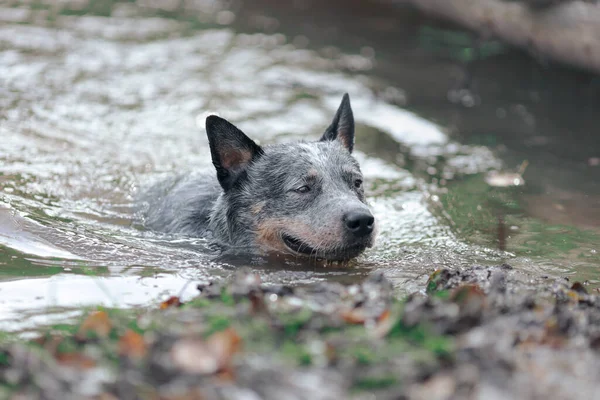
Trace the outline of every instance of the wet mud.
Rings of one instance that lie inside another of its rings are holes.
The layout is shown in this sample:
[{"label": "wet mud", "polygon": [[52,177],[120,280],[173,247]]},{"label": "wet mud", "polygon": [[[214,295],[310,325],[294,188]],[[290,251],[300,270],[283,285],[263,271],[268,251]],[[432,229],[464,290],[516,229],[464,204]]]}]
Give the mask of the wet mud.
[{"label": "wet mud", "polygon": [[174,297],[152,310],[123,313],[116,310],[93,311],[78,324],[50,331],[28,343],[17,342],[0,347],[0,375],[9,398],[58,398],[131,399],[138,398],[185,399],[337,399],[341,398],[422,399],[482,398],[489,399],[551,399],[592,398],[597,394],[600,370],[600,295],[588,293],[585,285],[547,277],[532,277],[505,264],[493,267],[474,267],[458,270],[439,269],[432,273],[424,289],[401,299],[394,297],[392,284],[379,272],[354,285],[326,283],[297,287],[262,284],[258,275],[249,271],[239,271],[232,280],[198,284],[199,295],[185,303]]}]

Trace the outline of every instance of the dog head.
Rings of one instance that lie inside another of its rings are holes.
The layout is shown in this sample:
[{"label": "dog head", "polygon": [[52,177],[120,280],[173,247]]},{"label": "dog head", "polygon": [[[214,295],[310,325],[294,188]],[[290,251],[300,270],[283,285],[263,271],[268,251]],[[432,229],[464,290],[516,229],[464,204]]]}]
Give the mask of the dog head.
[{"label": "dog head", "polygon": [[209,116],[205,122],[213,161],[219,182],[224,192],[222,200],[225,204],[228,240],[235,244],[256,245],[266,249],[292,254],[334,260],[342,260],[355,257],[374,243],[375,231],[375,220],[365,202],[362,174],[358,163],[351,154],[354,146],[354,121],[349,97],[346,93],[330,125],[319,141],[259,146],[236,127],[220,117]]}]

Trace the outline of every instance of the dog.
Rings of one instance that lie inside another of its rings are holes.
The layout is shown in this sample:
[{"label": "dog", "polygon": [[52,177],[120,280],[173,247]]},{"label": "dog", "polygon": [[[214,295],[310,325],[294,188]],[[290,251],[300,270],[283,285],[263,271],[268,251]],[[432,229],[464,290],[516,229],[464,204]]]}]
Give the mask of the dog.
[{"label": "dog", "polygon": [[216,170],[215,176],[183,176],[157,184],[144,195],[146,206],[144,225],[152,230],[195,237],[204,237],[222,246],[242,248],[251,253],[274,252],[334,261],[348,260],[355,257],[374,244],[376,228],[374,218],[366,203],[362,175],[359,164],[352,155],[354,144],[354,120],[349,97],[345,94],[332,122],[319,141],[259,146],[238,128],[224,119],[214,115],[206,117],[206,129],[213,164]]}]

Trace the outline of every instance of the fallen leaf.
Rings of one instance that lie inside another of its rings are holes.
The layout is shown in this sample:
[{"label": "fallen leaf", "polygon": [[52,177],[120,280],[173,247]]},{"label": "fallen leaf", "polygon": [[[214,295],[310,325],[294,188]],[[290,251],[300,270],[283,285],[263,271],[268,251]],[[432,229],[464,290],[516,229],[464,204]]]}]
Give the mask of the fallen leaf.
[{"label": "fallen leaf", "polygon": [[389,319],[391,315],[391,313],[389,309],[385,309],[380,315],[378,318],[378,323],[381,323]]},{"label": "fallen leaf", "polygon": [[450,300],[458,304],[462,316],[478,319],[486,306],[486,296],[482,289],[478,285],[472,284],[464,284],[454,289],[450,296]]},{"label": "fallen leaf", "polygon": [[200,339],[181,339],[174,344],[171,350],[171,356],[174,364],[186,373],[199,374],[212,374],[218,371],[219,365],[215,356],[214,356],[204,340]]},{"label": "fallen leaf", "polygon": [[128,329],[123,336],[122,335],[118,342],[119,354],[122,355],[127,356],[131,358],[142,358],[145,356],[147,349],[144,339],[141,335],[137,333],[132,330]]},{"label": "fallen leaf", "polygon": [[364,309],[360,308],[348,309],[342,310],[340,314],[341,318],[346,322],[350,324],[364,324],[366,319]]},{"label": "fallen leaf", "polygon": [[479,286],[475,284],[464,284],[453,290],[450,299],[459,304],[467,303],[474,300],[481,300],[485,298],[485,294]]},{"label": "fallen leaf", "polygon": [[241,339],[231,327],[223,331],[217,332],[209,337],[207,344],[211,348],[213,353],[217,358],[220,366],[223,367],[229,364],[233,355],[241,348]]},{"label": "fallen leaf", "polygon": [[94,333],[99,337],[107,337],[112,329],[112,324],[109,318],[107,313],[104,311],[97,311],[91,313],[84,321],[81,325],[77,334],[80,338],[81,337],[85,338],[89,332]]},{"label": "fallen leaf", "polygon": [[183,304],[177,296],[171,296],[171,297],[164,301],[160,304],[160,308],[161,310],[166,309],[172,307],[181,307]]},{"label": "fallen leaf", "polygon": [[235,377],[233,370],[233,369],[228,366],[218,372],[217,374],[217,378],[222,381],[230,381],[230,382],[234,381]]},{"label": "fallen leaf", "polygon": [[94,367],[96,364],[94,360],[87,356],[81,353],[77,352],[70,352],[68,353],[58,353],[55,357],[59,364],[70,367],[78,369],[88,369]]},{"label": "fallen leaf", "polygon": [[398,316],[393,317],[391,311],[387,308],[379,317],[375,326],[371,331],[373,336],[377,338],[383,338],[388,334],[395,324]]},{"label": "fallen leaf", "polygon": [[233,355],[239,350],[241,339],[234,330],[230,328],[216,333],[210,336],[207,341],[197,338],[189,339],[182,339],[175,343],[171,351],[171,356],[173,361],[179,368],[188,373],[197,374],[212,374],[229,369],[230,363]]}]

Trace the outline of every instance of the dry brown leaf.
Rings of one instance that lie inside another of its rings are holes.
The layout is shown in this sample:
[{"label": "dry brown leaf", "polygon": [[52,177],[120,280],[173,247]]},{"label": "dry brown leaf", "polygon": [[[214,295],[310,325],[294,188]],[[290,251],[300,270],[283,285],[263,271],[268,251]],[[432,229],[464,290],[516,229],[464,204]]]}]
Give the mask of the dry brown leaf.
[{"label": "dry brown leaf", "polygon": [[209,337],[207,344],[212,350],[213,354],[217,357],[219,365],[223,367],[229,364],[233,356],[241,347],[241,339],[231,327],[223,331],[217,332]]},{"label": "dry brown leaf", "polygon": [[464,284],[455,288],[452,292],[450,297],[453,302],[461,303],[467,301],[474,297],[479,299],[481,298],[485,298],[485,294],[483,290],[479,286],[475,284]]},{"label": "dry brown leaf", "polygon": [[98,336],[103,338],[108,336],[112,328],[112,324],[109,318],[107,313],[104,311],[97,311],[91,313],[84,321],[81,325],[79,329],[78,336],[85,338],[88,333],[91,332],[95,333]]},{"label": "dry brown leaf", "polygon": [[377,321],[379,324],[382,323],[386,322],[390,317],[391,315],[391,313],[389,309],[385,309],[378,318]]},{"label": "dry brown leaf", "polygon": [[171,355],[175,365],[187,373],[198,374],[212,374],[218,371],[219,365],[217,359],[205,342],[201,339],[181,339],[174,344],[171,350]]},{"label": "dry brown leaf", "polygon": [[130,329],[128,329],[123,336],[119,339],[118,346],[119,350],[119,354],[127,356],[131,358],[135,358],[139,359],[144,357],[147,351],[146,344],[143,337],[139,334]]},{"label": "dry brown leaf", "polygon": [[171,351],[171,355],[174,363],[180,368],[188,373],[199,374],[211,374],[228,369],[233,355],[239,350],[241,342],[240,338],[232,328],[214,334],[206,341],[197,338],[193,339],[182,339],[175,343]]},{"label": "dry brown leaf", "polygon": [[160,308],[161,310],[173,307],[181,307],[183,304],[177,296],[171,296],[171,297],[164,301],[160,304]]},{"label": "dry brown leaf", "polygon": [[474,284],[464,284],[457,287],[451,292],[450,299],[461,307],[461,309],[466,309],[475,310],[482,309],[486,304],[486,296],[484,292],[478,285]]},{"label": "dry brown leaf", "polygon": [[81,353],[77,352],[71,352],[67,353],[62,353],[56,354],[55,358],[59,364],[70,367],[80,369],[86,369],[94,367],[96,364],[94,360],[87,356]]},{"label": "dry brown leaf", "polygon": [[372,335],[377,338],[382,338],[386,336],[390,331],[393,327],[397,320],[397,316],[393,317],[391,311],[387,308],[379,317],[375,326],[371,331]]},{"label": "dry brown leaf", "polygon": [[341,311],[340,315],[343,320],[347,323],[352,324],[364,324],[366,319],[365,313],[362,308],[355,308],[353,309],[346,309]]},{"label": "dry brown leaf", "polygon": [[217,373],[217,378],[222,381],[227,381],[231,382],[235,380],[235,377],[233,369],[228,366],[223,369]]}]

